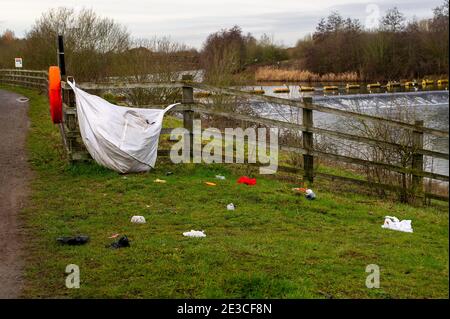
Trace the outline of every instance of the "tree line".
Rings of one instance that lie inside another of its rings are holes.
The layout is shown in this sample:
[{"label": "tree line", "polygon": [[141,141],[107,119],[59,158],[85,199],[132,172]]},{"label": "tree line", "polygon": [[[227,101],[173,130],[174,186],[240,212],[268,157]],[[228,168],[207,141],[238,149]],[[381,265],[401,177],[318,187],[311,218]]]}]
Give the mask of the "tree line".
[{"label": "tree line", "polygon": [[271,36],[264,35],[258,39],[249,33],[245,34],[239,26],[209,34],[200,51],[177,43],[165,37],[150,39],[134,39],[125,27],[111,19],[99,16],[91,10],[84,9],[78,12],[68,8],[58,8],[47,11],[38,18],[23,38],[17,38],[12,31],[6,29],[0,37],[0,68],[13,68],[14,57],[23,57],[25,69],[44,69],[56,64],[56,39],[58,34],[64,34],[67,70],[81,81],[94,81],[112,77],[131,77],[137,80],[146,80],[150,74],[168,81],[180,70],[204,69],[205,81],[225,85],[235,82],[237,75],[249,73],[253,75],[257,67],[271,65],[280,68],[296,69],[320,75],[329,74],[357,74],[361,80],[395,80],[407,78],[420,78],[430,75],[448,75],[449,52],[448,47],[449,1],[445,0],[443,4],[432,11],[433,16],[428,19],[407,21],[402,13],[396,8],[389,9],[381,19],[378,28],[369,30],[363,27],[360,20],[342,17],[338,12],[333,12],[327,17],[320,20],[314,33],[301,40],[292,48],[277,44]]},{"label": "tree line", "polygon": [[443,4],[434,9],[432,18],[419,20],[415,19],[407,21],[404,15],[395,7],[388,10],[380,19],[378,28],[365,29],[358,19],[346,18],[337,12],[333,12],[327,17],[320,20],[314,33],[297,42],[294,48],[283,48],[265,35],[259,42],[250,34],[244,35],[238,26],[211,34],[205,41],[201,54],[201,61],[208,77],[216,79],[220,76],[222,81],[226,81],[225,74],[237,73],[253,65],[272,65],[272,68],[260,68],[261,73],[270,71],[272,78],[274,75],[283,77],[290,69],[313,74],[317,77],[332,75],[344,79],[349,74],[356,74],[358,79],[363,80],[384,81],[406,79],[418,79],[428,76],[448,75],[449,50],[448,46],[449,2],[445,0]]},{"label": "tree line", "polygon": [[166,81],[178,71],[198,67],[198,52],[183,45],[176,43],[165,37],[146,39],[134,39],[125,27],[111,19],[99,16],[92,9],[83,9],[78,12],[70,8],[61,7],[44,12],[35,22],[23,39],[16,38],[11,30],[6,30],[0,38],[0,68],[13,68],[14,57],[23,57],[23,68],[45,70],[51,65],[57,65],[57,37],[60,33],[64,38],[66,69],[80,81],[98,81],[113,77],[127,77],[139,80],[145,80],[151,74]]},{"label": "tree line", "polygon": [[402,13],[396,8],[389,9],[380,20],[379,28],[372,30],[367,30],[363,28],[359,20],[342,17],[338,12],[333,12],[326,18],[320,20],[313,35],[298,42],[293,51],[292,56],[301,60],[304,67],[310,71],[321,74],[329,72],[338,73],[357,71],[361,79],[382,80],[396,80],[406,78],[421,78],[428,75],[448,75],[449,50],[448,46],[449,28],[449,2],[446,0],[442,5],[434,9],[432,18],[420,20],[414,19],[407,21]]}]

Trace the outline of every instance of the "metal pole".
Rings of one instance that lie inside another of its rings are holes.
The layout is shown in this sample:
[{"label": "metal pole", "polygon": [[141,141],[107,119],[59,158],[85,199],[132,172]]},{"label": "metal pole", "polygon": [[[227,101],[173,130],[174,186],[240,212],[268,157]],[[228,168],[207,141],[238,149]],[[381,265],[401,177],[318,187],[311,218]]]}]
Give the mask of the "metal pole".
[{"label": "metal pole", "polygon": [[[57,40],[57,55],[58,65],[60,69],[61,78],[62,82],[66,80],[65,56],[64,55],[64,42],[63,35],[58,35]],[[59,123],[60,134],[61,134],[63,144],[67,152],[69,153],[69,149],[68,144],[66,137],[63,123]],[[63,113],[63,122],[65,117]]]},{"label": "metal pole", "polygon": [[58,50],[57,54],[58,60],[58,65],[60,69],[61,75],[62,78],[66,76],[65,58],[64,55],[64,42],[63,35],[58,35]]}]

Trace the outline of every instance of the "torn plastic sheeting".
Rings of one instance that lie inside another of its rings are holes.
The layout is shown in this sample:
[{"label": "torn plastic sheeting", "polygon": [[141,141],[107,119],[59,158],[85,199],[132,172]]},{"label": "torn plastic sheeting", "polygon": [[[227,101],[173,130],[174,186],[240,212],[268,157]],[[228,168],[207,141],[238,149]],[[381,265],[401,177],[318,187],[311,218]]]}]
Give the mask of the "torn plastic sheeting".
[{"label": "torn plastic sheeting", "polygon": [[387,229],[395,230],[399,231],[412,233],[413,231],[411,224],[413,222],[410,220],[404,220],[400,221],[397,217],[393,216],[385,216],[385,220],[383,225],[380,227]]},{"label": "torn plastic sheeting", "polygon": [[72,245],[70,246],[77,245],[81,245],[86,244],[90,240],[89,236],[81,235],[77,235],[79,236],[67,237],[61,237],[57,238],[57,241],[62,244],[67,245]]},{"label": "torn plastic sheeting", "polygon": [[202,231],[190,230],[192,231],[187,232],[183,232],[183,236],[190,237],[195,237],[197,238],[206,237],[206,234]]},{"label": "torn plastic sheeting", "polygon": [[122,236],[116,241],[112,243],[108,246],[105,247],[107,247],[115,249],[119,248],[130,247],[130,241],[126,235]]},{"label": "torn plastic sheeting", "polygon": [[146,223],[145,217],[143,216],[134,216],[131,218],[131,222],[133,223],[142,224]]},{"label": "torn plastic sheeting", "polygon": [[227,210],[235,210],[235,205],[232,203],[231,203],[227,205]]},{"label": "torn plastic sheeting", "polygon": [[315,193],[310,189],[306,189],[305,193],[305,197],[310,200],[314,200],[316,197]]},{"label": "torn plastic sheeting", "polygon": [[238,179],[237,183],[249,185],[251,186],[256,184],[256,178],[250,178],[246,176],[243,176]]},{"label": "torn plastic sheeting", "polygon": [[76,87],[75,82],[68,82],[75,94],[78,120],[82,139],[88,151],[94,160],[101,165],[122,173],[147,171],[154,167],[156,162],[158,143],[164,114],[179,103],[170,105],[164,109],[145,109],[117,106],[97,96],[88,93]]}]

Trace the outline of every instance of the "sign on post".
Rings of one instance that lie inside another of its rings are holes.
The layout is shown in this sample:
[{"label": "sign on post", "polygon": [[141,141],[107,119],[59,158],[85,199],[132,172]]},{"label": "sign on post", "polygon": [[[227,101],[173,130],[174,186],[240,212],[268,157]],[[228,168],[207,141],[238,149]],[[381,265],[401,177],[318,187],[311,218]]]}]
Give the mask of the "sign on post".
[{"label": "sign on post", "polygon": [[15,67],[18,68],[22,68],[22,58],[15,58]]}]

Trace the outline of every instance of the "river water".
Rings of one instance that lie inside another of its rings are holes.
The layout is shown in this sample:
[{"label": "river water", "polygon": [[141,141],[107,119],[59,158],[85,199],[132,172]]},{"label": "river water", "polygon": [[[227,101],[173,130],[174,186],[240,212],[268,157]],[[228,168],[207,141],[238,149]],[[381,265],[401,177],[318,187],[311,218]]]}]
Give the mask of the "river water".
[{"label": "river water", "polygon": [[[433,87],[425,89],[420,88],[409,90],[401,87],[392,92],[382,88],[376,92],[368,93],[364,85],[362,89],[350,92],[341,86],[339,90],[328,94],[323,92],[321,88],[317,88],[313,93],[300,93],[298,85],[288,85],[290,92],[281,94],[272,92],[276,88],[283,87],[280,85],[260,85],[241,88],[245,90],[254,89],[263,89],[267,95],[291,99],[301,99],[304,95],[313,97],[313,103],[335,108],[350,110],[387,117],[401,109],[411,123],[415,120],[424,120],[424,126],[449,131],[449,94],[448,89]],[[290,122],[301,123],[301,110],[286,105],[270,104],[253,101],[252,105],[260,116]],[[340,116],[314,111],[314,126],[336,130],[348,133],[352,133],[346,124],[348,120]],[[424,148],[445,153],[449,153],[449,140],[446,138],[424,135]],[[449,176],[449,167],[448,160],[425,157],[425,170]],[[341,144],[338,148],[344,151],[345,147],[357,150],[365,146],[350,142],[345,145]],[[342,142],[335,140],[336,145]]]}]

